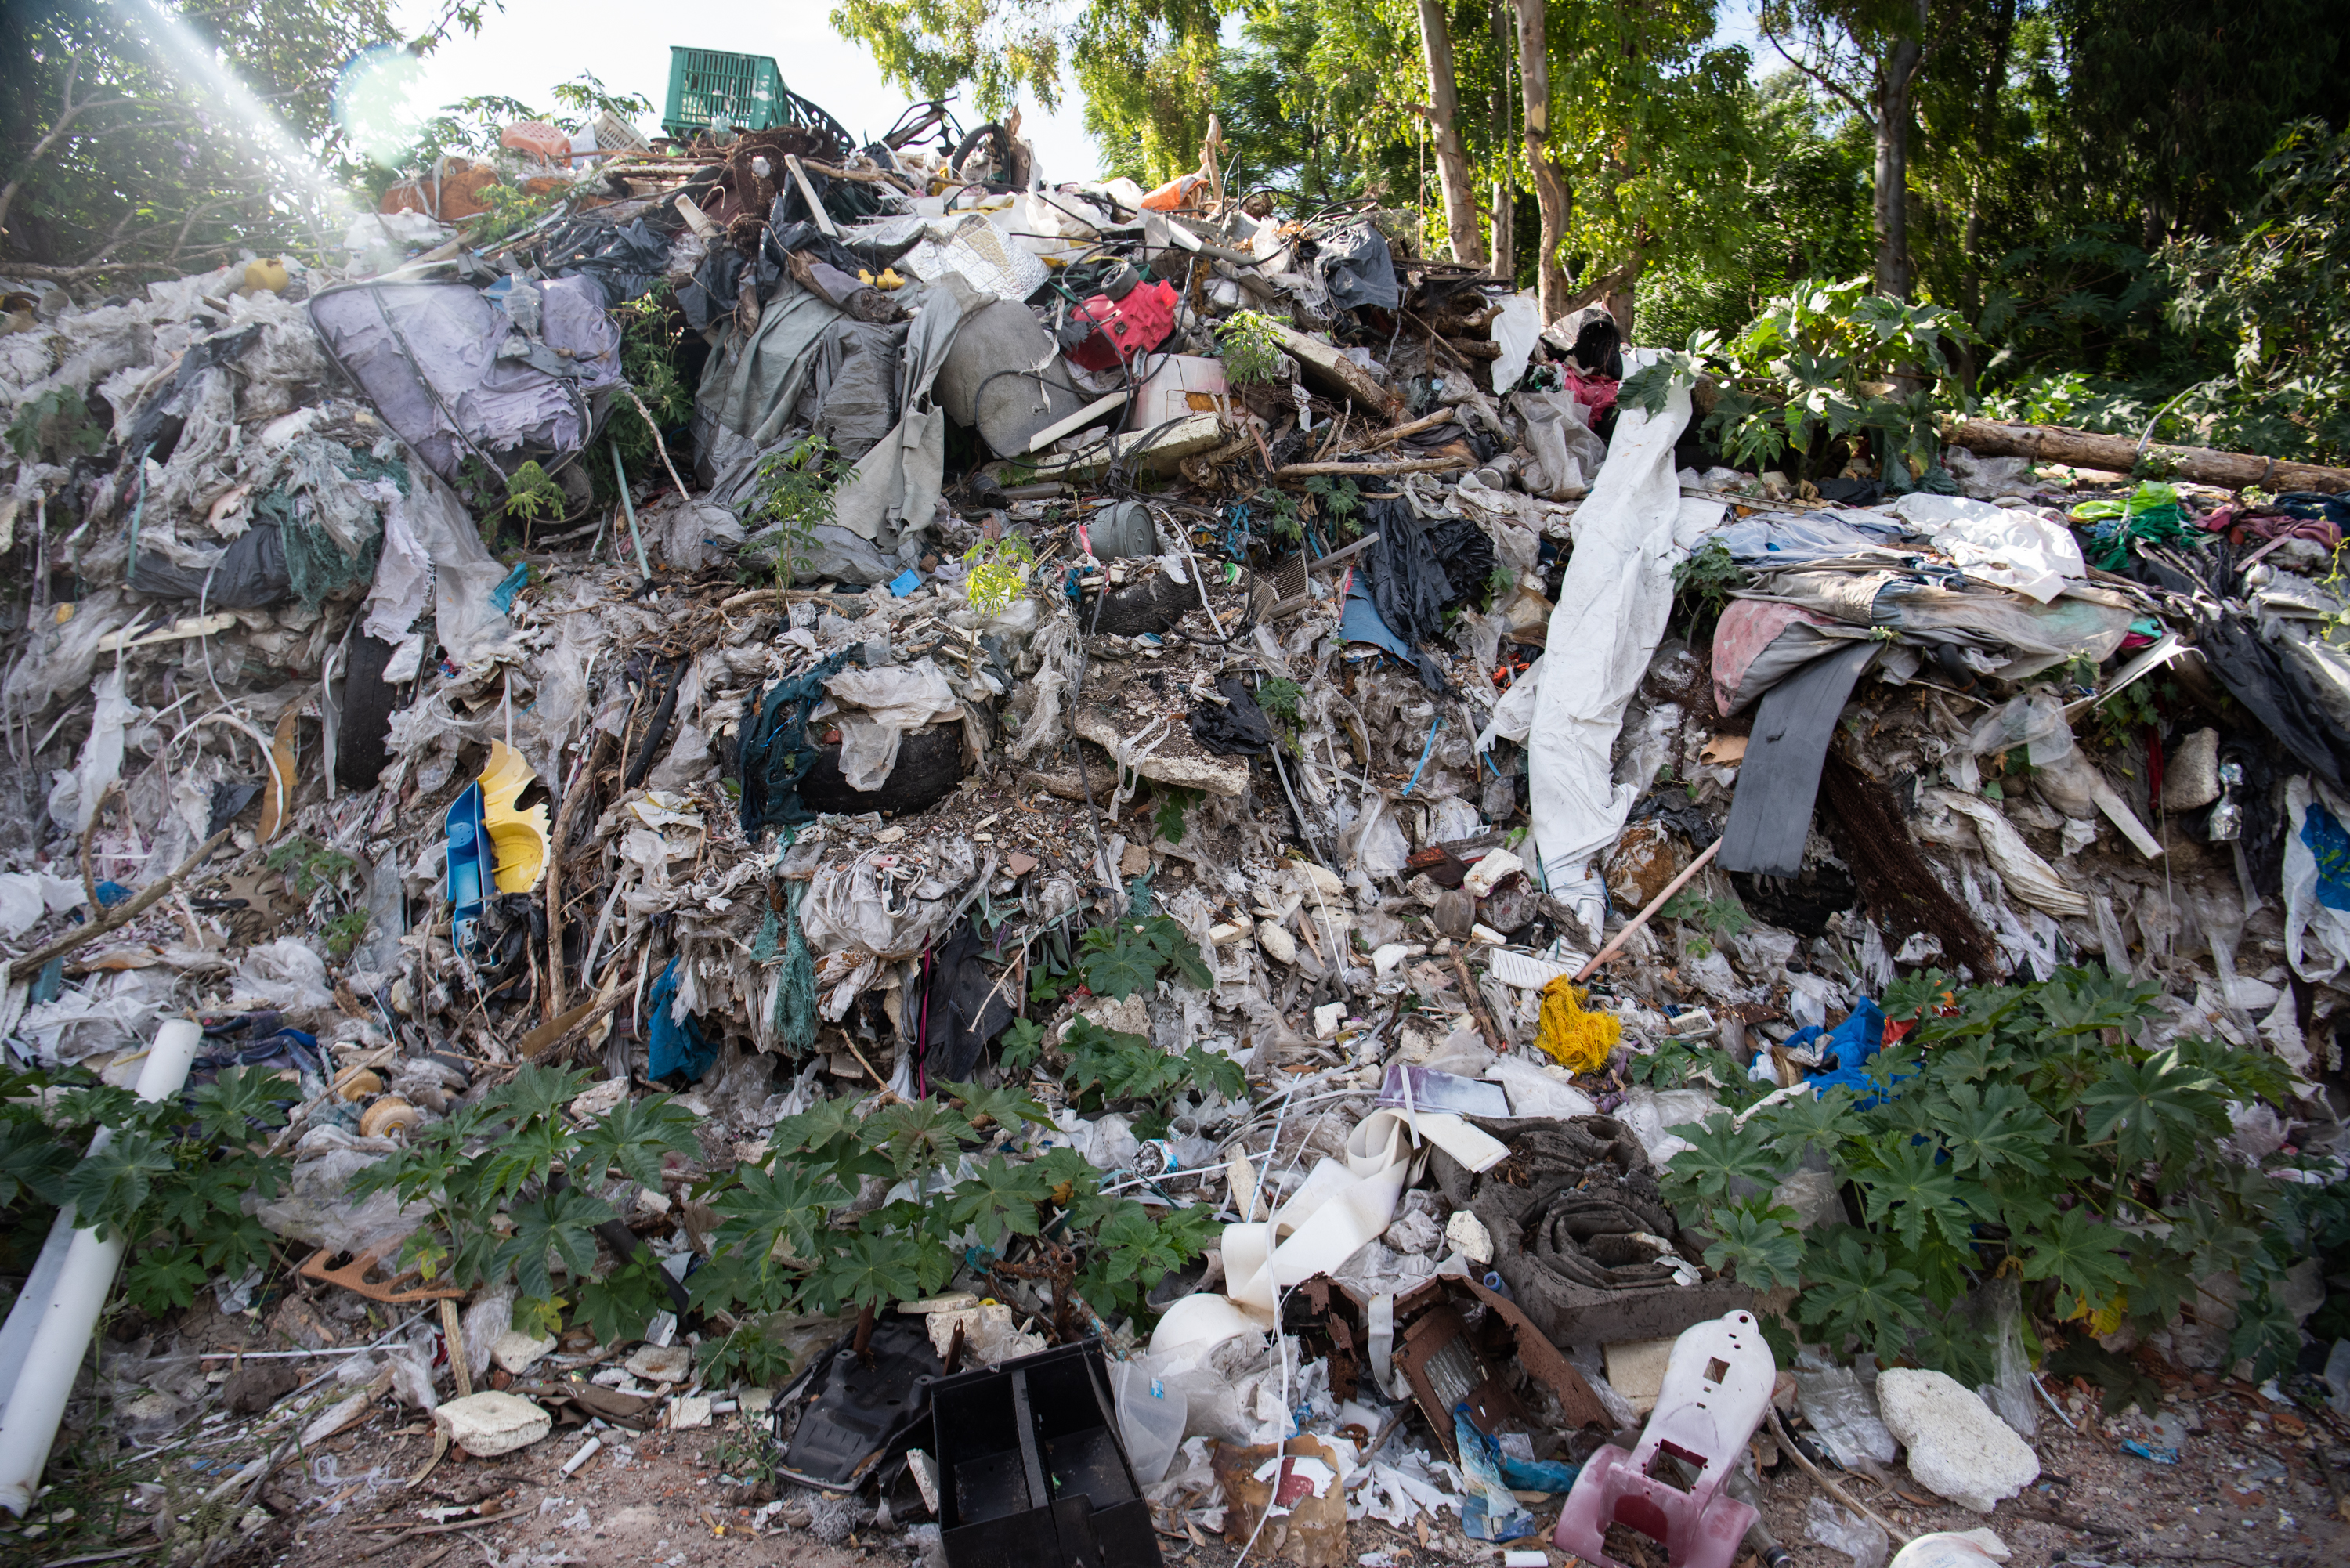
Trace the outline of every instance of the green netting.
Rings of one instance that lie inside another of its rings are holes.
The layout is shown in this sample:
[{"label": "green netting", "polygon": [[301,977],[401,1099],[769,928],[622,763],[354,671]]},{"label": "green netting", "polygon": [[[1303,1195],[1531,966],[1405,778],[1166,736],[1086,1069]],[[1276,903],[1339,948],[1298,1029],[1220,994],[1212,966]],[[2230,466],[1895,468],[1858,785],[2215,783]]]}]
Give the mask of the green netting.
[{"label": "green netting", "polygon": [[383,524],[374,499],[359,487],[389,479],[406,495],[411,484],[406,464],[322,441],[296,443],[286,483],[265,493],[255,504],[256,515],[278,524],[290,587],[307,608],[316,610],[328,597],[345,588],[372,581],[381,551]]},{"label": "green netting", "polygon": [[787,884],[786,937],[784,949],[784,973],[777,991],[772,1024],[780,1038],[796,1054],[814,1046],[816,1033],[816,993],[815,966],[796,912],[809,885],[806,880],[794,880]]}]

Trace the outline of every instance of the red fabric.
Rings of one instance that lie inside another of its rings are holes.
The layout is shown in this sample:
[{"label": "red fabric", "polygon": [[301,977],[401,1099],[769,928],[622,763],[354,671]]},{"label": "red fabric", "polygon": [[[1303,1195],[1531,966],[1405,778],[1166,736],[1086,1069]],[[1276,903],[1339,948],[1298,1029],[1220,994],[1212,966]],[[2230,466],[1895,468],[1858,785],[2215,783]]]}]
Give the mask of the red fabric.
[{"label": "red fabric", "polygon": [[1561,367],[1568,390],[1572,391],[1576,400],[1588,410],[1594,420],[1617,405],[1620,383],[1617,380],[1601,374],[1586,374],[1570,360]]}]

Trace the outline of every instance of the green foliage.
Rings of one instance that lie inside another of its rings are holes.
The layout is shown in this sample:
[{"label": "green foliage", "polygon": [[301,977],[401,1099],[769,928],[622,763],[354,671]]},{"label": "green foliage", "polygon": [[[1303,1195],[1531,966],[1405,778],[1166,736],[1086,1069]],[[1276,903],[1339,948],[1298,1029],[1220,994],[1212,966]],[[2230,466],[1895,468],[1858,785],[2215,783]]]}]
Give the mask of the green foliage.
[{"label": "green foliage", "polygon": [[1197,946],[1180,925],[1168,916],[1155,915],[1138,921],[1127,919],[1087,930],[1080,940],[1075,967],[1087,988],[1097,994],[1123,1000],[1154,984],[1159,971],[1170,967],[1189,983],[1201,990],[1211,988],[1214,979],[1201,959]]},{"label": "green foliage", "polygon": [[1153,820],[1158,836],[1168,843],[1181,844],[1185,834],[1184,813],[1205,797],[1203,792],[1173,785],[1157,785],[1158,805]]},{"label": "green foliage", "polygon": [[1279,324],[1256,311],[1240,309],[1217,327],[1219,350],[1228,382],[1235,387],[1270,383],[1277,377],[1284,350]]},{"label": "green foliage", "polygon": [[[588,1083],[586,1073],[525,1064],[506,1082],[415,1133],[410,1146],[360,1172],[351,1186],[355,1199],[383,1191],[429,1207],[432,1219],[405,1243],[400,1260],[433,1281],[444,1272],[467,1289],[515,1280],[520,1293],[516,1316],[559,1327],[564,1289],[598,1328],[638,1321],[663,1305],[662,1285],[626,1261],[598,1273],[602,1256],[595,1230],[616,1214],[595,1192],[616,1170],[629,1180],[658,1188],[664,1156],[697,1154],[693,1116],[663,1094],[620,1104],[593,1127],[576,1124],[566,1108]],[[557,1262],[570,1283],[558,1282]]]},{"label": "green foliage", "polygon": [[1142,1036],[1107,1030],[1081,1017],[1071,1023],[1064,1041],[1069,1064],[1063,1079],[1074,1096],[1097,1096],[1106,1106],[1140,1102],[1160,1110],[1187,1085],[1211,1089],[1229,1099],[1238,1099],[1245,1091],[1245,1075],[1238,1064],[1221,1054],[1192,1047],[1180,1055],[1163,1051]]},{"label": "green foliage", "polygon": [[1872,293],[1869,278],[1856,277],[1840,284],[1808,284],[1776,300],[1738,337],[1726,342],[1709,331],[1694,336],[1682,357],[1667,357],[1625,380],[1623,400],[1654,412],[1663,410],[1670,381],[1689,374],[1692,359],[1712,370],[1723,389],[1703,429],[1740,467],[1774,468],[1790,455],[1804,461],[1795,477],[1825,477],[1837,448],[1865,441],[1880,476],[1895,489],[1912,489],[1939,461],[1938,411],[1966,407],[1965,393],[1934,395],[1953,373],[1944,343],[1963,343],[1972,335],[1956,314],[1932,304],[1912,304]]},{"label": "green foliage", "polygon": [[745,580],[772,580],[778,588],[788,588],[808,569],[817,525],[831,522],[834,515],[834,491],[846,471],[828,444],[813,434],[761,459],[743,511],[743,524],[754,535],[739,556]]},{"label": "green foliage", "polygon": [[[939,1293],[967,1257],[1002,1256],[1035,1237],[1059,1235],[1080,1251],[1078,1288],[1099,1313],[1136,1311],[1149,1281],[1198,1255],[1214,1235],[1212,1210],[1205,1206],[1156,1220],[1141,1203],[1101,1197],[1098,1173],[1065,1148],[1031,1162],[977,1147],[981,1123],[1007,1131],[1048,1119],[1042,1106],[1014,1091],[934,1082],[939,1096],[873,1110],[845,1099],[824,1102],[775,1126],[768,1161],[713,1176],[700,1194],[722,1220],[712,1235],[712,1260],[687,1282],[696,1306],[726,1310],[745,1322],[720,1354],[746,1366],[767,1351],[755,1322],[788,1311],[838,1312]],[[1132,1036],[1088,1041],[1096,1088],[1172,1097],[1167,1075],[1217,1075],[1210,1065],[1151,1052],[1164,1065],[1155,1069],[1128,1054]],[[850,1218],[840,1209],[868,1175],[910,1184],[916,1193]],[[1005,1050],[1037,1049],[1038,1033],[1016,1026]]]},{"label": "green foliage", "polygon": [[1035,564],[1035,553],[1025,538],[1016,534],[1008,534],[1000,538],[980,540],[962,557],[969,570],[964,586],[971,604],[980,614],[992,618],[1004,614],[1026,588],[1029,573]]},{"label": "green foliage", "polygon": [[[0,1071],[0,1220],[23,1234],[47,1230],[57,1204],[73,1202],[77,1225],[130,1244],[122,1285],[128,1300],[156,1314],[188,1303],[209,1279],[223,1272],[235,1278],[271,1262],[267,1231],[244,1210],[248,1196],[265,1201],[277,1194],[288,1162],[262,1152],[267,1133],[286,1119],[279,1103],[291,1096],[286,1080],[248,1068],[230,1068],[192,1091],[184,1106],[176,1097],[149,1103],[74,1071],[54,1074]],[[112,1129],[107,1147],[84,1158],[77,1155],[101,1127]]]},{"label": "green foliage", "polygon": [[1298,682],[1285,678],[1266,678],[1256,691],[1255,696],[1261,709],[1269,715],[1293,726],[1299,722],[1299,703],[1303,695],[1303,688]]},{"label": "green foliage", "polygon": [[348,888],[358,864],[351,857],[297,836],[287,839],[264,859],[266,868],[282,873],[288,889],[297,898],[307,901],[323,888]]},{"label": "green foliage", "polygon": [[1686,621],[1690,637],[1699,637],[1716,623],[1733,589],[1744,587],[1749,576],[1735,562],[1720,538],[1709,538],[1704,545],[1673,567],[1673,581],[1678,616]]},{"label": "green foliage", "polygon": [[329,956],[338,962],[348,961],[364,937],[371,919],[369,910],[362,908],[347,910],[329,920],[321,928],[321,935]]},{"label": "green foliage", "polygon": [[[651,425],[624,399],[615,406],[606,429],[629,473],[664,477],[654,428],[671,429],[688,422],[694,410],[694,389],[681,376],[675,358],[685,330],[682,312],[676,306],[670,284],[664,280],[646,295],[615,308],[613,313],[621,328],[621,372],[653,419]],[[591,469],[600,488],[609,461]]]},{"label": "green foliage", "polygon": [[506,480],[505,516],[531,523],[562,516],[567,502],[562,491],[538,462],[525,460]]},{"label": "green foliage", "polygon": [[1358,514],[1363,509],[1359,487],[1353,478],[1317,474],[1305,479],[1305,487],[1322,513],[1329,518],[1335,534],[1349,538],[1360,531]]},{"label": "green foliage", "polygon": [[[2317,1226],[2279,1222],[2306,1203],[2306,1188],[2273,1179],[2300,1157],[2273,1158],[2266,1173],[2236,1165],[2218,1146],[2233,1130],[2228,1105],[2283,1095],[2288,1080],[2275,1058],[2192,1039],[2157,1050],[2136,1041],[2155,1013],[2156,988],[2074,969],[2043,984],[1962,988],[1929,971],[1887,988],[1887,1016],[1915,1026],[1873,1059],[1877,1100],[1866,1107],[1847,1090],[1762,1107],[1735,1127],[1727,1111],[1679,1133],[1691,1144],[1663,1172],[1668,1198],[1718,1239],[1707,1260],[1762,1288],[1801,1279],[1796,1314],[1824,1337],[1961,1373],[1967,1333],[1947,1321],[1969,1289],[2003,1268],[2020,1274],[2034,1312],[2062,1321],[2096,1317],[2100,1332],[2126,1318],[2151,1332],[2188,1300],[2184,1282],[2217,1272],[2240,1275],[2247,1290],[2235,1353],[2253,1357],[2266,1376],[2298,1349],[2290,1314],[2274,1310],[2274,1287],[2298,1255],[2350,1241],[2350,1231],[2322,1244]],[[1809,1149],[1819,1151],[1854,1199],[1862,1221],[1801,1231],[1764,1198]]]},{"label": "green foliage", "polygon": [[94,455],[103,451],[108,441],[105,429],[90,416],[85,399],[62,385],[24,400],[4,438],[19,458],[28,462],[68,462],[76,455]]},{"label": "green foliage", "polygon": [[2331,132],[2323,119],[2293,126],[2255,172],[2268,183],[2240,232],[2228,241],[2189,240],[2176,244],[2164,257],[2178,287],[2168,314],[2177,330],[2207,338],[2233,355],[2230,371],[2201,388],[2190,413],[2202,413],[2210,444],[2324,463],[2350,462],[2350,302],[2340,285],[2350,265],[2350,131]]}]

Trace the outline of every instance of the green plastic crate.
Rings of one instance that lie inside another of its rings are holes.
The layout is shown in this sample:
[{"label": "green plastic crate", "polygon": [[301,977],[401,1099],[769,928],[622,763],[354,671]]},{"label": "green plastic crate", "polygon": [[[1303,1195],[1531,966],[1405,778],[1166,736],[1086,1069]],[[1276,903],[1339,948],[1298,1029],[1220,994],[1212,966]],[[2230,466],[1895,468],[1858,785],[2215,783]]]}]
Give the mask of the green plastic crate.
[{"label": "green plastic crate", "polygon": [[738,130],[768,130],[786,120],[785,88],[775,58],[706,49],[673,47],[663,127],[669,136],[681,140],[710,127],[714,118],[722,115]]}]

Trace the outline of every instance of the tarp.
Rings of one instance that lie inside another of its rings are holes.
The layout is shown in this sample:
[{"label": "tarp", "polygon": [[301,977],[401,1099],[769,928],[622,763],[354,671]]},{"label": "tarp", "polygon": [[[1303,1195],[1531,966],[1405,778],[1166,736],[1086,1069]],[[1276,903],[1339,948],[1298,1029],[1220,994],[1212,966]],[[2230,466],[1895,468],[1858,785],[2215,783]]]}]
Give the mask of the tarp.
[{"label": "tarp", "polygon": [[393,431],[442,478],[455,483],[468,457],[500,459],[508,471],[525,457],[553,461],[581,451],[596,421],[594,397],[620,382],[619,330],[608,313],[602,284],[582,275],[548,282],[509,280],[503,305],[465,283],[370,283],[326,290],[309,303],[310,318],[331,353]]},{"label": "tarp", "polygon": [[1605,462],[1577,515],[1574,550],[1548,628],[1528,758],[1534,842],[1543,883],[1596,932],[1606,912],[1606,889],[1589,863],[1614,842],[1644,785],[1613,782],[1612,750],[1627,706],[1664,632],[1673,596],[1672,570],[1701,535],[1720,524],[1723,504],[1681,497],[1672,451],[1691,413],[1689,387],[1676,384],[1659,415],[1626,407]]},{"label": "tarp", "polygon": [[929,290],[906,339],[904,369],[899,387],[900,421],[858,463],[835,493],[835,523],[865,538],[878,540],[899,522],[927,525],[939,496],[944,468],[945,412],[931,401],[931,392],[966,316],[987,299],[960,277],[950,274]]}]

